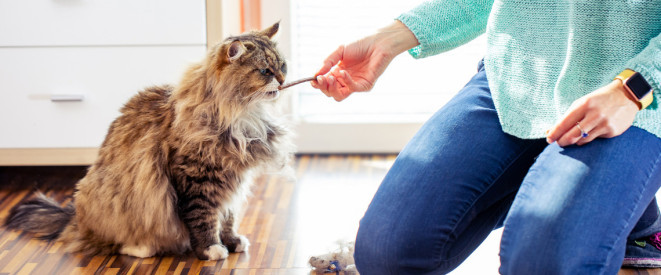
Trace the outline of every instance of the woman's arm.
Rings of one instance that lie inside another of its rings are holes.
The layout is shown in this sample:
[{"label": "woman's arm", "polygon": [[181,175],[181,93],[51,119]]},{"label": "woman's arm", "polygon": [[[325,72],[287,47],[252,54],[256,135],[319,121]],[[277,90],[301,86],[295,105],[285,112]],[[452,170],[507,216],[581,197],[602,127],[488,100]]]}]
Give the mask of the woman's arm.
[{"label": "woman's arm", "polygon": [[457,0],[453,1],[441,0],[428,1],[407,12],[400,15],[397,19],[402,22],[412,31],[419,41],[420,45],[410,50],[409,53],[416,58],[422,58],[438,54],[452,49],[462,45],[472,40],[482,34],[486,31],[487,22],[493,5],[494,0]]},{"label": "woman's arm", "polygon": [[380,30],[376,33],[350,44],[341,46],[327,57],[322,68],[316,73],[317,79],[312,82],[312,86],[319,89],[328,96],[340,102],[354,92],[371,90],[376,81],[385,70],[395,56],[419,44],[411,31],[398,20],[389,26]]},{"label": "woman's arm", "polygon": [[350,44],[341,46],[327,57],[322,67],[316,74],[317,80],[312,82],[312,86],[319,89],[328,96],[338,101],[343,100],[353,92],[370,90],[395,56],[407,50],[416,58],[421,58],[449,50],[473,39],[485,31],[493,0],[465,0],[449,1],[437,0],[426,2],[410,11],[403,14],[394,23],[372,35]]}]

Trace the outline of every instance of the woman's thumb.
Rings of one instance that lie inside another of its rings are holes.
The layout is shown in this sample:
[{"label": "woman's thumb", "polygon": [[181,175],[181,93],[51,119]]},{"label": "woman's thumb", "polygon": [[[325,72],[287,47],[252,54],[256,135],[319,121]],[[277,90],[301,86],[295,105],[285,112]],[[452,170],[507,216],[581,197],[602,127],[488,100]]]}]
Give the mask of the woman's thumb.
[{"label": "woman's thumb", "polygon": [[324,63],[322,67],[314,76],[323,75],[327,73],[337,64],[342,60],[344,52],[344,45],[341,45],[332,53],[324,60]]}]

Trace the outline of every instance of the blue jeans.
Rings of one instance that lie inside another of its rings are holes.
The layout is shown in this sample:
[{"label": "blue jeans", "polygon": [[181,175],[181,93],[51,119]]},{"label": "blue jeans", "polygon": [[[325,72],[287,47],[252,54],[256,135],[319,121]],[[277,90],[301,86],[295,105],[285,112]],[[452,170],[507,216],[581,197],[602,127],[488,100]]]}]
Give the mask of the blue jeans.
[{"label": "blue jeans", "polygon": [[[501,266],[499,271],[503,274],[617,274],[623,259],[627,237],[634,228],[641,232],[649,229],[637,224],[654,198],[661,184],[659,161],[661,157],[661,139],[634,126],[618,137],[597,139],[583,146],[559,147],[556,143],[549,145],[543,140],[521,139],[503,132],[494,107],[483,66],[480,61],[479,71],[462,91],[432,117],[401,152],[376,193],[361,222],[356,241],[355,258],[360,274],[441,274],[450,272],[469,256],[492,230],[504,226],[500,249]],[[654,201],[653,217],[644,222],[651,225],[658,216]]]}]

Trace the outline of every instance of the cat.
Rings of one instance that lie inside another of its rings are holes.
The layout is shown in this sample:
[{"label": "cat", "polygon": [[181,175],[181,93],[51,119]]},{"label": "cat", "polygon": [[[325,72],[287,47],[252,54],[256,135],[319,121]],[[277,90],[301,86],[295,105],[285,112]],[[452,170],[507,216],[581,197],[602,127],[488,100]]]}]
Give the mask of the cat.
[{"label": "cat", "polygon": [[265,29],[230,37],[209,50],[205,59],[189,68],[177,86],[159,86],[146,88],[130,99],[121,110],[121,114],[111,125],[96,160],[76,186],[72,203],[64,207],[42,194],[13,208],[5,222],[8,228],[31,232],[44,239],[61,241],[68,251],[90,255],[118,253],[142,258],[172,253],[179,254],[192,250],[200,260],[224,260],[230,252],[241,252],[248,250],[249,240],[235,232],[235,220],[239,205],[246,199],[252,176],[272,168],[286,170],[293,154],[290,131],[282,118],[276,118],[272,110],[286,75],[286,63],[272,39],[280,27],[277,23]]}]

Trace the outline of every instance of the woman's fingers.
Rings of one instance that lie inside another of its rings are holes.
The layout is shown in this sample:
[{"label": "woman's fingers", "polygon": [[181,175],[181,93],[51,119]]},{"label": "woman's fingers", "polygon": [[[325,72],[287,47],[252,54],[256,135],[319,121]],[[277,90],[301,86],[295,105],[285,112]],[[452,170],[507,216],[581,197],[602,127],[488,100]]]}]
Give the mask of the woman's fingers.
[{"label": "woman's fingers", "polygon": [[320,75],[316,77],[316,81],[312,81],[311,84],[313,87],[318,89],[322,91],[327,97],[330,97],[331,96],[328,90],[328,80],[325,76],[321,75]]},{"label": "woman's fingers", "polygon": [[[590,128],[585,127],[583,130],[588,134],[585,138],[580,138],[575,144],[580,146],[588,143],[606,134],[608,130],[607,129],[604,124],[605,124],[604,121],[599,121],[595,127]],[[588,123],[580,123],[581,127],[583,127],[582,125]],[[596,123],[587,124],[589,125],[593,125]]]},{"label": "woman's fingers", "polygon": [[330,72],[332,68],[336,65],[342,60],[344,51],[344,45],[341,45],[332,53],[325,59],[322,68],[315,74],[316,80],[311,82],[311,86],[322,91],[326,96],[330,97],[332,96],[331,85],[333,80],[326,76],[325,75]]},{"label": "woman's fingers", "polygon": [[602,133],[601,132],[599,126],[601,122],[602,117],[596,114],[592,113],[590,114],[586,114],[584,118],[580,121],[576,123],[575,127],[566,135],[567,139],[558,141],[559,145],[563,146],[572,145],[570,144],[582,145],[590,142],[596,138],[600,137]]},{"label": "woman's fingers", "polygon": [[321,90],[325,95],[329,97],[333,97],[337,101],[341,101],[347,98],[354,90],[352,87],[355,87],[356,85],[353,80],[347,72],[342,70],[336,70],[326,76],[322,75],[317,76],[316,81],[311,82],[312,87]]},{"label": "woman's fingers", "polygon": [[343,87],[335,76],[331,75],[330,77],[329,75],[329,94],[338,102],[343,100],[347,97],[345,96],[344,96],[342,91]]},{"label": "woman's fingers", "polygon": [[323,75],[327,74],[329,71],[343,59],[344,49],[345,49],[344,45],[341,45],[332,53],[325,59],[322,68],[315,74],[316,76]]},{"label": "woman's fingers", "polygon": [[338,76],[338,80],[343,86],[347,88],[346,92],[361,91],[367,91],[371,89],[373,87],[369,86],[366,86],[362,83],[357,82],[353,78],[347,71],[341,70]]},{"label": "woman's fingers", "polygon": [[621,134],[629,128],[632,124],[638,109],[637,105],[626,96],[626,92],[621,90],[621,82],[616,80],[601,88],[575,101],[563,119],[551,129],[547,135],[547,140],[549,143],[556,142],[561,146],[566,146],[574,144],[581,145],[587,144],[597,138],[609,138],[617,136]]},{"label": "woman's fingers", "polygon": [[[566,146],[562,144],[574,144],[569,142],[572,138],[572,134],[571,132],[576,125],[575,124],[583,119],[585,115],[584,111],[580,108],[580,104],[577,106],[572,106],[566,116],[551,129],[547,135],[547,142],[550,143],[557,142],[561,146]],[[576,132],[574,130],[574,135]]]}]

